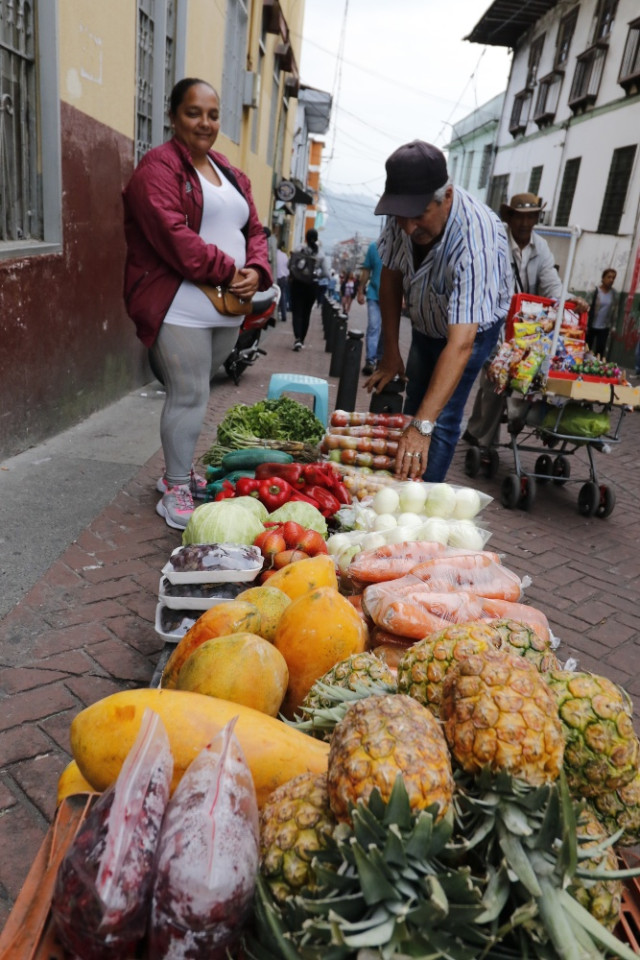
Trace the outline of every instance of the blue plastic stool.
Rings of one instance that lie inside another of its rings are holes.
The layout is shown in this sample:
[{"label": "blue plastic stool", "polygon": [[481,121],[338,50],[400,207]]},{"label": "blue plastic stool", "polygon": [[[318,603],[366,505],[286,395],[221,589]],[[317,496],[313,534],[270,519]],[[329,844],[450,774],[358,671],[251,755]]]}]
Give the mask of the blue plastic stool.
[{"label": "blue plastic stool", "polygon": [[328,383],[324,379],[293,373],[278,373],[271,376],[267,395],[268,399],[275,399],[285,392],[296,392],[312,394],[314,398],[314,414],[326,428],[328,421]]}]

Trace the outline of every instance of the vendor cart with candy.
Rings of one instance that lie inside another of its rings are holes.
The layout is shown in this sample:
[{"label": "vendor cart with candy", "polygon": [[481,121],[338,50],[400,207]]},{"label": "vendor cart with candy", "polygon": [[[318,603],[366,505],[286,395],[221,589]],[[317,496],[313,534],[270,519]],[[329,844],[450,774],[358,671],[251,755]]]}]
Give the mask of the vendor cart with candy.
[{"label": "vendor cart with candy", "polygon": [[[640,390],[628,384],[623,370],[590,352],[586,343],[587,314],[579,314],[575,303],[566,297],[566,280],[562,295],[558,301],[525,293],[514,294],[506,323],[504,340],[490,364],[487,373],[496,393],[504,398],[502,422],[507,425],[508,439],[501,443],[498,435],[490,447],[471,446],[465,455],[465,473],[472,478],[482,472],[490,478],[498,472],[500,447],[509,450],[513,458],[513,469],[502,480],[500,500],[504,507],[530,510],[543,485],[579,484],[577,507],[582,516],[608,517],[615,507],[615,492],[609,484],[600,481],[597,469],[597,456],[610,451],[619,441],[624,416],[640,405]],[[579,229],[571,228],[571,263]],[[577,466],[572,475],[571,463],[574,458]],[[536,454],[533,462],[525,454]]]}]

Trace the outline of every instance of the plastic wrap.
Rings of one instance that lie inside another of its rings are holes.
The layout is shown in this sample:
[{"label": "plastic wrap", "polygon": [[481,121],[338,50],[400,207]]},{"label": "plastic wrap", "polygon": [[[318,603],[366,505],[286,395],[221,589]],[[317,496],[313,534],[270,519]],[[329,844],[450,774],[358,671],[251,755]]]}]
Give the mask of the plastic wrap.
[{"label": "plastic wrap", "polygon": [[485,618],[498,619],[508,618],[525,623],[545,642],[550,642],[552,637],[548,621],[544,613],[536,608],[526,604],[482,598],[482,604]]},{"label": "plastic wrap", "polygon": [[153,878],[153,866],[162,819],[168,801],[173,765],[167,733],[158,715],[147,708],[144,714],[139,734],[122,767],[116,783],[100,797],[76,836],[59,869],[52,901],[52,913],[60,939],[68,950],[81,960],[120,960],[134,954],[137,942],[143,938],[147,922]]},{"label": "plastic wrap", "polygon": [[397,579],[408,574],[416,565],[438,558],[449,558],[469,554],[480,554],[488,557],[499,563],[499,555],[491,551],[468,551],[461,548],[449,547],[435,541],[411,541],[385,545],[373,550],[364,550],[357,554],[351,562],[348,572],[349,578],[355,583],[367,584]]},{"label": "plastic wrap", "polygon": [[158,864],[153,894],[149,955],[156,960],[224,960],[239,938],[251,907],[258,867],[259,847],[258,809],[254,785],[239,742],[233,731],[235,717],[189,766],[168,806],[159,843]]},{"label": "plastic wrap", "polygon": [[364,604],[373,621],[383,629],[391,633],[416,640],[442,629],[451,623],[462,623],[484,618],[483,600],[475,595],[464,591],[441,593],[433,592],[425,584],[420,584],[412,591],[396,597],[391,590],[370,598],[365,590]]},{"label": "plastic wrap", "polygon": [[437,558],[418,565],[412,568],[411,574],[425,583],[434,591],[445,592],[449,590],[465,590],[486,598],[506,600],[516,602],[520,600],[524,583],[516,574],[484,553],[476,553],[447,558]]}]

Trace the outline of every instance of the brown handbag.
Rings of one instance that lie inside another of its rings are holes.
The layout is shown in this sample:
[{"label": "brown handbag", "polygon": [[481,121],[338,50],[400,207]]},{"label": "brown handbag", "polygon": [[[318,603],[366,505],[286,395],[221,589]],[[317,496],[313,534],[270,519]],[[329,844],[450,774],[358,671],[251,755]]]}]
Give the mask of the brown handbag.
[{"label": "brown handbag", "polygon": [[195,284],[208,298],[219,313],[225,316],[241,316],[249,314],[252,309],[252,301],[249,299],[243,299],[234,294],[227,288],[220,285],[216,286],[206,284]]}]

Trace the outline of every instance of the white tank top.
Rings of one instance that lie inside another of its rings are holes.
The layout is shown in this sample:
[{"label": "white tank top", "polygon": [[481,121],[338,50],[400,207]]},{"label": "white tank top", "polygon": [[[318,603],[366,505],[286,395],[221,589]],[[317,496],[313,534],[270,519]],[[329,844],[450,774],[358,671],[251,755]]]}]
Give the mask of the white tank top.
[{"label": "white tank top", "polygon": [[[246,242],[242,229],[249,218],[249,206],[245,199],[209,157],[212,166],[220,178],[222,185],[216,186],[198,173],[203,193],[203,212],[199,235],[206,243],[215,245],[233,258],[238,269],[242,268],[246,261]],[[193,283],[185,279],[180,286],[164,319],[165,323],[182,326],[203,328],[216,327],[238,327],[244,318],[220,315],[204,293]]]}]

